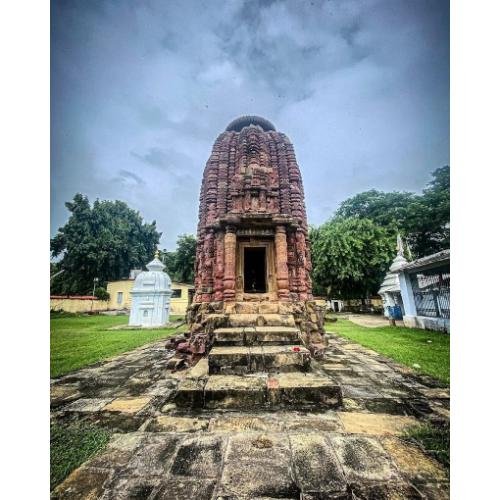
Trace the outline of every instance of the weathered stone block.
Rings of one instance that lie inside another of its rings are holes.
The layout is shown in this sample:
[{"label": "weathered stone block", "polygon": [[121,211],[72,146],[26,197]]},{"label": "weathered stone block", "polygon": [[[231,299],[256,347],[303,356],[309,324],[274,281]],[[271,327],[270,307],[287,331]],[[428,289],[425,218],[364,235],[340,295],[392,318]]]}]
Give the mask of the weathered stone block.
[{"label": "weathered stone block", "polygon": [[267,383],[269,397],[271,404],[288,404],[292,405],[313,404],[319,404],[321,403],[334,406],[341,403],[342,395],[340,387],[330,379],[326,377],[312,373],[291,372],[270,376]]},{"label": "weathered stone block", "polygon": [[414,426],[419,423],[415,418],[407,416],[402,416],[387,414],[378,414],[355,412],[339,412],[339,418],[343,425],[346,432],[356,434],[381,435],[398,435],[403,433],[409,427]]},{"label": "weathered stone block", "polygon": [[157,477],[139,478],[129,478],[131,477],[116,475],[104,494],[99,500],[139,500],[148,499],[150,495],[161,483],[161,479]]},{"label": "weathered stone block", "polygon": [[118,398],[114,400],[102,408],[104,411],[115,412],[129,414],[135,414],[142,410],[150,403],[153,398],[152,396],[145,396],[141,397],[130,397]]},{"label": "weathered stone block", "polygon": [[174,401],[177,406],[184,407],[201,407],[203,406],[205,379],[184,379],[179,385],[176,393],[174,397]]},{"label": "weathered stone block", "polygon": [[265,404],[266,400],[265,386],[266,382],[265,376],[247,376],[225,375],[211,375],[205,387],[205,408],[214,408],[218,407],[225,408],[248,408]]},{"label": "weathered stone block", "polygon": [[369,437],[349,436],[330,435],[330,438],[342,466],[347,480],[352,484],[367,482],[402,481],[392,463],[390,458],[378,440]]},{"label": "weathered stone block", "polygon": [[207,357],[203,357],[192,367],[188,370],[186,374],[186,378],[195,378],[193,379],[207,377],[209,370],[208,359]]},{"label": "weathered stone block", "polygon": [[442,466],[434,460],[423,453],[419,448],[399,439],[390,437],[392,438],[383,438],[381,441],[382,445],[391,457],[401,473],[413,482],[442,481],[447,481],[448,477]]},{"label": "weathered stone block", "polygon": [[219,497],[226,498],[256,498],[260,497],[281,498],[299,498],[299,489],[292,476],[291,469],[290,452],[287,439],[282,438],[278,435],[271,434],[245,433],[230,438],[218,493]]},{"label": "weathered stone block", "polygon": [[[296,327],[278,326],[264,326],[260,327],[255,327],[252,343],[265,345],[300,344],[302,343],[300,337],[300,332]],[[248,340],[249,335],[247,332],[247,338]]]},{"label": "weathered stone block", "polygon": [[170,470],[171,476],[201,477],[207,479],[216,479],[221,472],[224,440],[221,436],[201,434],[195,437],[184,439],[179,448],[173,460]]},{"label": "weathered stone block", "polygon": [[249,348],[245,346],[216,346],[211,349],[208,359],[209,371],[210,374],[225,374],[243,374],[251,371],[249,358],[250,354]]},{"label": "weathered stone block", "polygon": [[235,313],[238,314],[255,314],[259,312],[259,305],[258,303],[248,302],[236,302],[235,305]]},{"label": "weathered stone block", "polygon": [[261,314],[277,314],[281,312],[280,309],[279,303],[275,302],[263,302],[258,305],[258,311],[255,311]]},{"label": "weathered stone block", "polygon": [[104,491],[104,485],[112,473],[109,469],[100,469],[82,466],[71,473],[66,480],[57,487],[55,489],[51,495],[51,499],[64,500],[74,500],[75,498],[90,499],[101,497]]},{"label": "weathered stone block", "polygon": [[256,359],[256,371],[282,372],[289,371],[305,371],[309,370],[311,362],[311,354],[305,347],[296,345],[292,346],[287,345],[283,346],[266,346],[260,348],[254,347],[250,347],[250,353],[251,359]]},{"label": "weathered stone block", "polygon": [[214,480],[199,478],[184,478],[182,479],[176,478],[165,480],[152,494],[147,500],[197,499],[211,499],[217,482]]},{"label": "weathered stone block", "polygon": [[163,415],[155,418],[149,422],[146,429],[147,431],[160,432],[195,432],[208,429],[209,419],[202,419],[194,417],[180,417]]},{"label": "weathered stone block", "polygon": [[232,432],[230,433],[240,432],[257,431],[276,432],[282,429],[280,423],[274,419],[268,414],[264,416],[240,416],[224,415],[214,418],[210,423],[209,429],[211,431]]},{"label": "weathered stone block", "polygon": [[179,435],[164,433],[151,433],[145,435],[140,447],[136,449],[131,459],[125,467],[121,471],[124,476],[135,477],[164,477],[169,463],[172,458],[180,439]]},{"label": "weathered stone block", "polygon": [[292,454],[293,469],[301,492],[313,492],[346,493],[347,487],[347,483],[338,460],[331,444],[326,437],[320,434],[308,433],[291,434],[290,439]]},{"label": "weathered stone block", "polygon": [[335,411],[331,413],[316,415],[311,413],[295,415],[287,415],[287,418],[282,420],[282,425],[285,431],[302,432],[311,432],[311,433],[327,431],[334,432],[340,432],[344,431]]},{"label": "weathered stone block", "polygon": [[55,384],[50,386],[50,401],[51,407],[56,407],[66,403],[66,404],[73,401],[77,399],[81,396],[78,386],[78,384]]},{"label": "weathered stone block", "polygon": [[242,326],[283,326],[294,327],[295,323],[292,314],[233,314],[228,317],[228,325],[237,327]]},{"label": "weathered stone block", "polygon": [[422,496],[416,488],[410,484],[403,482],[397,482],[393,483],[373,484],[362,484],[353,483],[352,488],[353,498],[359,499],[376,500],[380,499],[401,500],[429,500],[427,496]]},{"label": "weathered stone block", "polygon": [[89,413],[93,413],[98,412],[104,408],[113,398],[81,398],[68,405],[63,408],[63,411],[68,412]]},{"label": "weathered stone block", "polygon": [[233,327],[231,328],[219,328],[214,331],[214,340],[216,344],[233,345],[245,345],[245,333],[244,335],[245,327]]}]

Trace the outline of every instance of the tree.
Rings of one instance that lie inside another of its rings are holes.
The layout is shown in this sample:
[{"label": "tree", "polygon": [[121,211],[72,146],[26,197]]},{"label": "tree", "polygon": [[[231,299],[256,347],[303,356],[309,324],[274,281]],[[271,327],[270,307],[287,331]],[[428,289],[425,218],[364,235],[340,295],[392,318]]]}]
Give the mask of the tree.
[{"label": "tree", "polygon": [[313,269],[312,276],[314,294],[325,295],[330,298],[341,298],[345,299],[369,297],[377,292],[388,266],[394,257],[396,245],[396,237],[394,233],[384,228],[379,226],[369,219],[336,217],[317,228],[311,228],[309,235],[311,247]]},{"label": "tree", "polygon": [[105,301],[110,299],[110,296],[106,289],[102,287],[98,287],[95,291],[95,297],[99,300],[103,300]]},{"label": "tree", "polygon": [[194,283],[194,270],[196,251],[196,247],[197,239],[192,235],[183,234],[178,237],[176,250],[173,252],[163,251],[161,255],[162,260],[166,267],[166,270],[173,280],[186,283]]},{"label": "tree", "polygon": [[346,217],[367,218],[379,225],[385,227],[399,228],[400,229],[404,227],[408,216],[408,206],[416,199],[415,193],[393,191],[388,193],[372,189],[368,191],[360,193],[342,202],[335,215],[339,217]]},{"label": "tree", "polygon": [[448,165],[435,170],[432,174],[433,179],[423,191],[423,195],[419,197],[409,206],[406,226],[408,241],[415,256],[422,257],[445,249],[450,248],[450,170]]},{"label": "tree", "polygon": [[399,231],[409,244],[414,257],[420,257],[431,254],[449,247],[450,241],[449,225],[450,217],[450,175],[449,166],[445,166],[435,170],[432,174],[432,180],[423,191],[422,195],[406,192],[385,192],[372,190],[360,193],[342,202],[335,215],[339,217],[350,217],[370,219],[378,225],[386,228],[394,232]]},{"label": "tree", "polygon": [[77,193],[72,201],[65,204],[71,214],[68,221],[51,240],[51,257],[60,259],[55,265],[55,269],[65,269],[63,273],[54,278],[51,284],[51,292],[65,294],[87,294],[92,291],[93,280],[96,276],[102,286],[108,281],[124,278],[129,274],[130,269],[142,267],[151,260],[161,235],[156,229],[155,220],[150,224],[144,223],[140,213],[131,209],[123,201],[104,201],[96,200],[92,206],[85,195]]}]

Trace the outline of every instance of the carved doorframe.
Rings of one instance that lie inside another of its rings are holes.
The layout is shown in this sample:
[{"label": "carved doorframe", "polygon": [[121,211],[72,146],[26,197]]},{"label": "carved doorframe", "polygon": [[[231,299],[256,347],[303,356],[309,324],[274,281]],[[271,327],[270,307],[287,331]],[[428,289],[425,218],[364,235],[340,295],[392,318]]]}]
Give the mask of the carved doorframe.
[{"label": "carved doorframe", "polygon": [[[236,295],[235,297],[236,301],[253,300],[277,300],[276,266],[275,257],[275,245],[274,240],[261,240],[257,238],[253,238],[249,241],[237,241],[236,269],[236,280],[235,289]],[[244,293],[244,254],[245,248],[256,248],[254,247],[266,248],[266,269],[267,293]]]}]

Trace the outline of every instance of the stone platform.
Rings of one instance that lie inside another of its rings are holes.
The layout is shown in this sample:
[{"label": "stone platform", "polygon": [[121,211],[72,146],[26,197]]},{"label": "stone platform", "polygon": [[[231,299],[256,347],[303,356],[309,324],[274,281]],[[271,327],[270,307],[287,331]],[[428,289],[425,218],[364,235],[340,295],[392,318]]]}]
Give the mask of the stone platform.
[{"label": "stone platform", "polygon": [[402,438],[405,429],[419,423],[447,424],[449,416],[449,391],[433,379],[417,375],[411,370],[358,345],[333,336],[319,367],[332,382],[341,385],[344,393],[343,406],[337,409],[315,406],[300,410],[285,410],[279,406],[264,408],[250,406],[243,411],[222,408],[217,404],[216,409],[182,407],[173,402],[177,388],[187,380],[203,379],[209,364],[196,365],[190,372],[168,373],[166,364],[173,351],[165,351],[165,340],[147,345],[106,362],[69,374],[51,382],[51,421],[63,423],[88,421],[113,430],[115,434],[105,450],[73,472],[51,495],[58,499],[232,499],[416,499],[444,499],[449,497],[447,475],[440,465],[423,450]]},{"label": "stone platform", "polygon": [[336,407],[342,403],[342,393],[340,385],[325,373],[319,364],[314,362],[310,350],[305,347],[301,332],[295,325],[293,314],[262,313],[246,314],[233,313],[228,316],[228,327],[214,329],[214,344],[207,357],[203,359],[193,368],[188,371],[185,379],[179,386],[174,402],[179,406],[197,408],[217,408],[234,409],[282,407],[289,409],[296,408],[306,408],[311,406]]}]

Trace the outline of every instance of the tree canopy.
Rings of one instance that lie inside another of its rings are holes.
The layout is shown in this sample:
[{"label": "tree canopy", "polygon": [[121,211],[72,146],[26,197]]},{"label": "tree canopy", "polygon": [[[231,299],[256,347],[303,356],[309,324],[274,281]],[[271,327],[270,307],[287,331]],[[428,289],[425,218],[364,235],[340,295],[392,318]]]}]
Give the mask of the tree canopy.
[{"label": "tree canopy", "polygon": [[311,228],[309,234],[311,244],[313,292],[317,295],[324,295],[330,298],[341,298],[346,299],[367,297],[376,293],[387,269],[395,254],[396,242],[396,234],[376,224],[372,220],[351,217],[347,218],[336,217],[317,228]]},{"label": "tree canopy", "polygon": [[141,268],[152,258],[161,234],[156,228],[156,222],[145,223],[139,213],[131,209],[123,201],[103,201],[97,200],[91,205],[87,197],[79,193],[74,196],[72,201],[65,204],[71,214],[67,222],[50,241],[51,257],[60,259],[51,265],[51,274],[60,270],[65,270],[51,281],[51,293],[62,294],[87,294],[92,291],[95,277],[99,278],[99,285],[128,276],[129,272],[132,268]]},{"label": "tree canopy", "polygon": [[411,248],[412,257],[416,258],[431,254],[449,247],[450,241],[449,223],[450,217],[450,177],[449,166],[436,169],[432,174],[432,179],[420,195],[408,192],[384,192],[373,189],[353,196],[342,203],[332,219],[317,228],[311,228],[310,234],[313,269],[313,290],[315,294],[347,299],[367,297],[377,292],[389,265],[395,255],[396,247],[396,236],[399,231]]},{"label": "tree canopy", "polygon": [[196,239],[193,235],[183,234],[178,237],[176,250],[172,252],[168,252],[167,250],[163,250],[161,254],[161,258],[166,267],[166,269],[172,280],[185,283],[194,283],[194,270],[196,251]]},{"label": "tree canopy", "polygon": [[335,215],[339,217],[350,217],[370,219],[378,225],[394,231],[399,231],[409,244],[414,257],[421,257],[448,248],[450,244],[450,233],[449,229],[450,213],[450,171],[448,165],[435,170],[432,174],[432,180],[423,191],[422,195],[406,192],[386,192],[371,190],[360,193],[342,202]]}]

